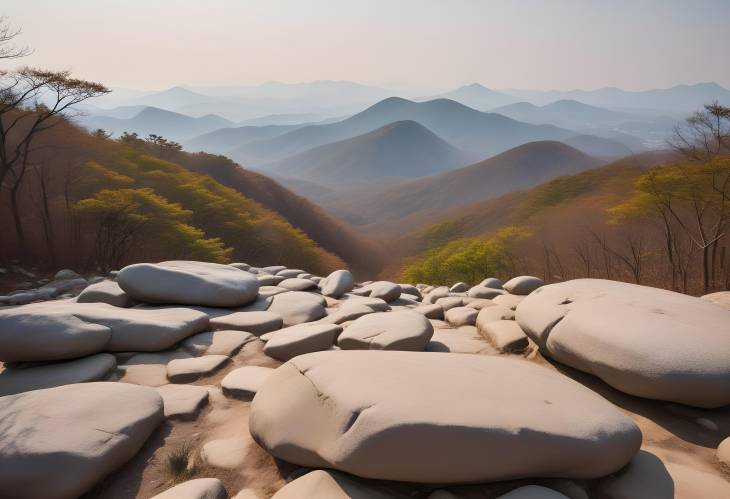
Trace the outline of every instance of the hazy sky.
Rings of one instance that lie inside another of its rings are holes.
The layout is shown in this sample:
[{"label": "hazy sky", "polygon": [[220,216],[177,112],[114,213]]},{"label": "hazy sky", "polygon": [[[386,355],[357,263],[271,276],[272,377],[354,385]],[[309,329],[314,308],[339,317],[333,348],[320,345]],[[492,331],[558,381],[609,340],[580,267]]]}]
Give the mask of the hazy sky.
[{"label": "hazy sky", "polygon": [[157,89],[179,84],[202,85],[250,84],[271,80],[293,82],[332,78],[373,84],[410,83],[421,86],[448,87],[476,81],[493,88],[569,89],[609,86],[638,89],[712,80],[730,88],[730,28],[730,0],[256,0],[1,0],[0,13],[24,29],[22,40],[36,51],[25,63],[55,69],[72,69],[77,75],[113,86]]}]

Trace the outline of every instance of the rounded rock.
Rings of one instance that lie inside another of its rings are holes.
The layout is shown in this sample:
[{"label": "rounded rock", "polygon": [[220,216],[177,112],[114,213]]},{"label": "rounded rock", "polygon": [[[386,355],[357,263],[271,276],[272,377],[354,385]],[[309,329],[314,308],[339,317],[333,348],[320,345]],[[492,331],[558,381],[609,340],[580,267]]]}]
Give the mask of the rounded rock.
[{"label": "rounded rock", "polygon": [[339,336],[337,343],[340,348],[347,350],[406,350],[423,351],[433,335],[433,326],[423,314],[414,311],[404,310],[405,311],[383,312],[375,313],[361,317],[352,322]]}]

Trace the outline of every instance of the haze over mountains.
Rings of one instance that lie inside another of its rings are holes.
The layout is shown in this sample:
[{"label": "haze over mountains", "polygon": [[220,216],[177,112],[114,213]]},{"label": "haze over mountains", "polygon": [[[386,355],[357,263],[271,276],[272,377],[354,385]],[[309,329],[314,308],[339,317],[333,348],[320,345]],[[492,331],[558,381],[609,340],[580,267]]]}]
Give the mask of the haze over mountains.
[{"label": "haze over mountains", "polygon": [[178,86],[159,92],[124,91],[118,96],[105,97],[86,109],[80,123],[91,129],[101,128],[118,136],[127,131],[141,135],[156,134],[181,143],[186,150],[222,154],[248,169],[255,169],[369,233],[393,233],[429,220],[434,214],[494,198],[513,190],[528,188],[561,175],[574,174],[635,153],[664,148],[676,122],[705,103],[716,100],[730,104],[730,91],[716,84],[705,83],[637,92],[608,88],[590,91],[546,92],[490,89],[477,83],[430,95],[411,95],[406,98],[385,88],[340,81],[318,81],[296,84],[271,82],[254,86],[198,87]]}]

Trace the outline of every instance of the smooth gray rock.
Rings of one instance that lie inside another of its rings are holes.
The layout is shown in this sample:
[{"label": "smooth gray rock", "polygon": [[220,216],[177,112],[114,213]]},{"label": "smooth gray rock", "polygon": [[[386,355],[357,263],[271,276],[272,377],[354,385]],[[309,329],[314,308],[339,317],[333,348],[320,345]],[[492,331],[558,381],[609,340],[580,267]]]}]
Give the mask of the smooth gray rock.
[{"label": "smooth gray rock", "polygon": [[117,279],[118,285],[132,298],[143,303],[183,304],[219,307],[235,307],[245,305],[255,300],[258,293],[259,283],[254,275],[230,266],[212,263],[191,261],[167,261],[157,264],[143,263],[130,265],[120,270]]},{"label": "smooth gray rock", "polygon": [[496,297],[505,293],[505,291],[501,289],[497,289],[485,286],[478,285],[473,287],[468,290],[467,295],[474,298],[492,299]]},{"label": "smooth gray rock", "polygon": [[230,361],[230,358],[224,355],[205,355],[201,357],[182,359],[174,359],[167,364],[167,376],[171,383],[189,383],[202,377],[210,375],[221,368]]},{"label": "smooth gray rock", "polygon": [[78,303],[70,301],[52,301],[10,308],[0,309],[0,361],[10,362],[63,360],[81,357],[104,351],[111,352],[136,351],[159,351],[170,347],[184,338],[209,328],[208,316],[198,311],[182,308],[169,308],[156,310],[130,309],[121,308],[102,303]]},{"label": "smooth gray rock", "polygon": [[134,302],[121,288],[116,281],[110,280],[104,280],[90,285],[83,290],[77,298],[77,302],[82,303],[93,303],[95,302],[106,303],[113,306],[127,308],[133,306]]},{"label": "smooth gray rock", "polygon": [[413,309],[414,311],[422,314],[429,319],[444,320],[444,310],[440,305],[436,304],[423,304]]},{"label": "smooth gray rock", "polygon": [[503,284],[501,280],[497,278],[491,277],[485,279],[478,284],[478,286],[496,289],[503,289]]},{"label": "smooth gray rock", "polygon": [[314,470],[288,483],[275,494],[271,499],[402,499],[400,495],[396,496],[380,483],[363,480],[334,471]]},{"label": "smooth gray rock", "polygon": [[322,280],[319,285],[323,295],[338,298],[342,296],[343,294],[352,290],[354,286],[354,276],[347,270],[336,270]]},{"label": "smooth gray rock", "polygon": [[704,300],[669,291],[619,282],[594,279],[580,279],[546,286],[530,294],[517,308],[516,319],[527,335],[538,344],[543,352],[558,361],[601,378],[616,389],[637,396],[708,408],[730,405],[730,312]]},{"label": "smooth gray rock", "polygon": [[248,427],[255,440],[273,456],[301,466],[335,469],[367,478],[422,483],[480,483],[529,477],[596,478],[618,471],[633,458],[641,444],[641,432],[634,422],[611,403],[568,377],[522,360],[482,355],[418,352],[364,352],[342,351],[314,353],[297,357],[276,369],[253,398]]},{"label": "smooth gray rock", "polygon": [[278,284],[277,286],[287,289],[291,291],[304,291],[312,289],[317,287],[316,283],[308,279],[303,279],[294,277],[296,278],[287,278]]},{"label": "smooth gray rock", "polygon": [[283,317],[276,313],[269,311],[253,311],[251,312],[238,312],[221,316],[211,319],[211,326],[215,329],[233,329],[248,332],[258,336],[262,334],[283,328]]},{"label": "smooth gray rock", "polygon": [[86,357],[58,363],[43,364],[24,367],[6,367],[0,374],[0,396],[12,395],[23,392],[71,384],[103,380],[102,379],[116,367],[116,359],[112,354],[101,353]]},{"label": "smooth gray rock", "polygon": [[284,293],[278,294],[272,297],[272,301],[268,311],[278,314],[282,317],[284,326],[289,326],[312,321],[318,320],[326,315],[325,306],[325,301],[323,297],[307,292],[292,291]]},{"label": "smooth gray rock", "polygon": [[423,351],[433,335],[433,327],[427,318],[422,314],[409,310],[407,311],[381,312],[361,317],[352,322],[340,335],[337,341],[339,347],[346,350],[408,350]]},{"label": "smooth gray rock", "polygon": [[451,326],[456,327],[474,325],[478,314],[478,310],[468,307],[455,307],[445,311],[445,319]]},{"label": "smooth gray rock", "polygon": [[529,343],[528,339],[524,332],[516,322],[512,320],[501,320],[497,321],[491,321],[478,330],[482,335],[490,341],[495,348],[502,352],[519,352],[523,351],[528,347]]},{"label": "smooth gray rock", "polygon": [[204,387],[192,385],[172,384],[167,384],[156,388],[163,400],[165,417],[169,419],[190,420],[196,418],[200,410],[208,403],[209,397],[208,389]]},{"label": "smooth gray rock", "polygon": [[0,398],[0,420],[2,424],[0,435],[0,490],[4,493],[12,492],[12,497],[18,499],[66,499],[80,496],[135,455],[155,428],[164,420],[162,397],[153,389],[125,383],[95,382],[69,385],[23,393]]},{"label": "smooth gray rock", "polygon": [[228,495],[221,481],[216,478],[199,478],[184,482],[169,489],[153,497],[152,499],[228,499]]},{"label": "smooth gray rock", "polygon": [[503,287],[508,293],[515,295],[527,295],[545,284],[542,279],[532,276],[517,276],[504,283]]},{"label": "smooth gray rock", "polygon": [[466,283],[462,282],[458,282],[456,283],[449,288],[450,292],[455,293],[462,293],[467,291],[468,287]]},{"label": "smooth gray rock", "polygon": [[200,333],[192,336],[184,340],[182,344],[183,348],[195,355],[222,355],[230,357],[240,350],[243,345],[256,339],[256,336],[248,332],[233,330],[219,330]]},{"label": "smooth gray rock", "polygon": [[274,369],[268,367],[258,366],[245,366],[233,370],[224,377],[221,384],[224,394],[237,398],[248,399],[252,398],[263,384]]},{"label": "smooth gray rock", "polygon": [[271,357],[282,361],[286,361],[296,356],[308,353],[327,350],[334,344],[337,337],[342,331],[342,327],[336,324],[315,323],[317,324],[301,324],[282,329],[273,333],[268,340],[264,348],[264,352]]}]

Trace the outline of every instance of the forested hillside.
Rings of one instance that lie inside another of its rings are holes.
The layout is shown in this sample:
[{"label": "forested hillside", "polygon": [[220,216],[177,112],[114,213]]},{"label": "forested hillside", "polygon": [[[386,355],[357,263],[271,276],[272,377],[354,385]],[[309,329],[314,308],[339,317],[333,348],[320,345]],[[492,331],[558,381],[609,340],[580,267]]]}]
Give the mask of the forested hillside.
[{"label": "forested hillside", "polygon": [[0,250],[2,261],[41,262],[50,268],[68,267],[105,271],[139,260],[193,259],[220,262],[244,260],[258,265],[274,261],[323,273],[343,263],[339,258],[321,248],[303,231],[296,228],[282,216],[253,199],[204,175],[189,170],[169,157],[169,151],[179,156],[178,146],[159,137],[142,140],[133,135],[126,135],[118,140],[111,140],[102,133],[88,134],[62,118],[57,116],[53,126],[35,137],[26,161],[18,164],[10,173],[13,189],[2,197],[3,208],[0,217],[0,229],[4,235]]}]

